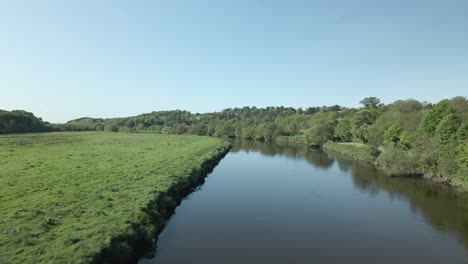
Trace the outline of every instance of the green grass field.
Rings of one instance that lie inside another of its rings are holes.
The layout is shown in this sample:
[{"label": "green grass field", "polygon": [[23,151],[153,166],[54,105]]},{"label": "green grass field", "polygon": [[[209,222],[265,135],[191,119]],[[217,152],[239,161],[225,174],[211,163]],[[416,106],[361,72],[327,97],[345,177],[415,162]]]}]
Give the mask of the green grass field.
[{"label": "green grass field", "polygon": [[124,245],[141,242],[141,235],[155,234],[160,227],[151,223],[155,218],[166,216],[167,206],[161,206],[165,203],[175,208],[175,198],[167,194],[178,193],[175,189],[185,187],[208,161],[220,158],[227,148],[227,144],[218,139],[205,137],[93,132],[54,133],[30,134],[0,136],[0,263],[77,263],[98,262],[103,260],[95,257],[105,251],[125,256],[131,250]]},{"label": "green grass field", "polygon": [[328,142],[324,144],[323,148],[329,150],[335,151],[351,157],[355,159],[373,163],[377,157],[372,155],[372,148],[369,146],[361,143],[345,142]]}]

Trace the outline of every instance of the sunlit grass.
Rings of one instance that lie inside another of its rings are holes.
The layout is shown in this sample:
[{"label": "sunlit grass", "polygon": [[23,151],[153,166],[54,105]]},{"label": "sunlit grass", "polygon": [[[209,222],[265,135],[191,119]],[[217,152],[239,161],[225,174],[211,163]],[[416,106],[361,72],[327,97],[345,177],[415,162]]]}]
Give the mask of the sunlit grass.
[{"label": "sunlit grass", "polygon": [[206,161],[212,159],[225,149],[226,145],[219,139],[204,137],[92,132],[79,132],[75,133],[50,133],[0,136],[0,263],[80,263],[88,261],[103,248],[108,246],[112,238],[132,232],[131,224],[139,221],[146,216],[142,210],[158,195],[184,181]]},{"label": "sunlit grass", "polygon": [[330,150],[336,151],[346,155],[352,157],[357,160],[361,160],[369,162],[371,162],[375,161],[376,157],[377,156],[372,155],[372,148],[369,146],[361,143],[347,142],[340,142],[342,143],[334,142],[328,142],[324,144],[323,148]]}]

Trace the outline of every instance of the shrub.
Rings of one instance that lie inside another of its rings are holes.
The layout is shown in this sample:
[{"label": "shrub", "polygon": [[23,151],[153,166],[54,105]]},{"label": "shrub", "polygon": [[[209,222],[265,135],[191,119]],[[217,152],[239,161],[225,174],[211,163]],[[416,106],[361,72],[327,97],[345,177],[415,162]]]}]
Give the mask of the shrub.
[{"label": "shrub", "polygon": [[405,151],[402,147],[395,144],[390,144],[380,155],[377,159],[377,165],[392,176],[418,175],[422,173],[418,170],[418,164],[415,158],[409,152]]}]

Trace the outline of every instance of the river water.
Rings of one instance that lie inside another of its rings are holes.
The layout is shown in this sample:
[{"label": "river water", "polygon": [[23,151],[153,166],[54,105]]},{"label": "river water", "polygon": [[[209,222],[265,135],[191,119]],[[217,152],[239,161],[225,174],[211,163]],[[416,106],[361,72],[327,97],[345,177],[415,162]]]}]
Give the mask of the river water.
[{"label": "river water", "polygon": [[203,185],[183,201],[159,237],[155,258],[139,260],[141,264],[154,263],[377,263],[468,263],[468,200],[447,188],[416,179],[396,179],[385,176],[370,165],[333,153],[310,149],[300,146],[289,146],[245,141],[233,143],[233,148],[208,177]]}]

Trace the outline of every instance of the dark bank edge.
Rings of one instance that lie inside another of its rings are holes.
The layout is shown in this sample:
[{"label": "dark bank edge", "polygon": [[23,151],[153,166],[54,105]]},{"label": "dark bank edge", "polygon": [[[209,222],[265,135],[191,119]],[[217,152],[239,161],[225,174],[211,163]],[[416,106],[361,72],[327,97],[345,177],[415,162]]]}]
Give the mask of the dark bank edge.
[{"label": "dark bank edge", "polygon": [[109,246],[101,250],[95,255],[91,257],[90,263],[115,263],[119,264],[130,263],[137,263],[141,257],[152,257],[155,253],[157,238],[175,211],[176,207],[180,204],[185,197],[191,193],[204,182],[204,180],[227,154],[231,148],[231,145],[227,144],[217,150],[217,154],[211,158],[203,162],[200,168],[192,172],[191,176],[182,181],[175,182],[166,192],[157,193],[155,196],[142,211],[145,212],[139,221],[130,223],[132,232],[116,236],[112,238]]}]

